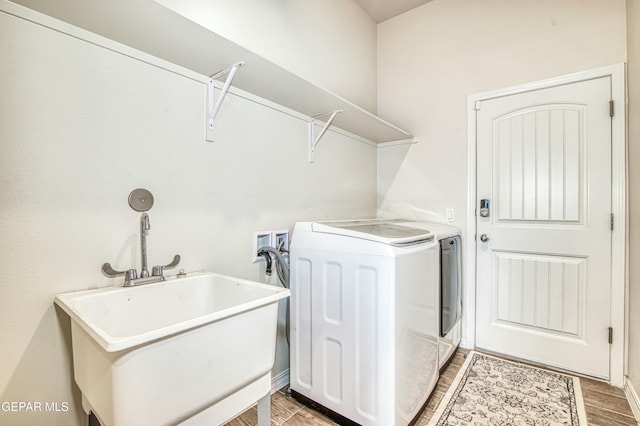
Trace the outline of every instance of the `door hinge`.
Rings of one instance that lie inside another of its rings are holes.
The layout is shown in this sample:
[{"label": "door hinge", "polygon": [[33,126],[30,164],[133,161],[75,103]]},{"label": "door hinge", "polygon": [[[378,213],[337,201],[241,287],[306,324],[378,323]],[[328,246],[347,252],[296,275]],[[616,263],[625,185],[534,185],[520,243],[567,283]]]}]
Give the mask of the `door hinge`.
[{"label": "door hinge", "polygon": [[609,113],[610,117],[614,117],[614,102],[615,101],[611,100],[609,102]]},{"label": "door hinge", "polygon": [[612,212],[610,215],[610,228],[612,232],[614,229],[614,215]]},{"label": "door hinge", "polygon": [[608,329],[608,343],[611,344],[612,344],[613,340],[613,329],[614,328],[610,327]]},{"label": "door hinge", "polygon": [[479,111],[480,110],[481,102],[482,101],[476,101],[475,100],[474,105],[473,109],[476,111]]}]

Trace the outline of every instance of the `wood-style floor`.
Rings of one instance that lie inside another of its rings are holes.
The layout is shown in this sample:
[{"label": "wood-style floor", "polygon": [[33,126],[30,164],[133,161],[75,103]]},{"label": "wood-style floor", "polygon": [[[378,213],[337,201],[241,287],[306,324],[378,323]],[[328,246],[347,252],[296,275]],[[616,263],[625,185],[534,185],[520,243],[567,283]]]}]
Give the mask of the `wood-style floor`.
[{"label": "wood-style floor", "polygon": [[[624,394],[622,390],[596,380],[580,377],[581,385],[589,426],[638,426]],[[272,395],[271,408],[272,414],[271,425],[276,426],[314,426],[335,425],[335,422],[321,414],[301,404],[292,398],[285,395],[283,391],[278,391]],[[426,426],[459,370],[468,351],[460,348],[447,368],[441,373],[437,386],[425,408],[415,426]],[[257,410],[255,406],[230,422],[226,426],[257,426]]]}]

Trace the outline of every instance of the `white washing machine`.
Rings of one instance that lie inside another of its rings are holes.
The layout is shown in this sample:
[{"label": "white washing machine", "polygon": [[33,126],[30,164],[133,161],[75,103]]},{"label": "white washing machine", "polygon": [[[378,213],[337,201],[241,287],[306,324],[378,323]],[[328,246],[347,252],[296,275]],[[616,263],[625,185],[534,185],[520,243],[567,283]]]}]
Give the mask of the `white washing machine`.
[{"label": "white washing machine", "polygon": [[436,384],[438,376],[439,305],[438,301],[439,271],[439,245],[432,232],[407,225],[382,221],[339,221],[335,222],[304,222],[295,224],[290,247],[291,281],[291,390],[294,397],[327,413],[341,424],[380,425],[388,426],[409,424],[420,411]]}]

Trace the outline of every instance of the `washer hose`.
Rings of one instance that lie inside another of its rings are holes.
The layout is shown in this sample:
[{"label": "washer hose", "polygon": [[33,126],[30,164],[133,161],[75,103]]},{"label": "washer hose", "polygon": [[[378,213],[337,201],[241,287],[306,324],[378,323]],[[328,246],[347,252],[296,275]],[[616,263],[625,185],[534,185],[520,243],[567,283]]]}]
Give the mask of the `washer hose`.
[{"label": "washer hose", "polygon": [[[290,272],[288,264],[282,253],[287,251],[283,249],[278,250],[270,246],[264,246],[259,249],[257,253],[258,256],[264,256],[266,263],[265,274],[269,276],[271,275],[272,263],[271,255],[274,256],[276,264],[276,271],[280,281],[285,288],[289,289],[289,280]],[[289,299],[286,300],[286,329],[285,336],[288,344],[290,347],[290,320],[289,322],[290,314],[290,310]]]},{"label": "washer hose", "polygon": [[265,275],[270,276],[271,276],[272,272],[272,261],[271,256],[268,252],[261,249],[257,252],[257,256],[262,256],[265,260],[266,264],[265,269]]},{"label": "washer hose", "polygon": [[268,253],[271,254],[275,257],[276,263],[276,271],[280,280],[285,288],[289,288],[289,267],[281,251],[269,246],[265,246],[258,249],[257,255],[264,256],[267,261],[267,267],[265,272],[266,272],[268,276],[271,272],[271,259],[269,259],[264,255]]}]

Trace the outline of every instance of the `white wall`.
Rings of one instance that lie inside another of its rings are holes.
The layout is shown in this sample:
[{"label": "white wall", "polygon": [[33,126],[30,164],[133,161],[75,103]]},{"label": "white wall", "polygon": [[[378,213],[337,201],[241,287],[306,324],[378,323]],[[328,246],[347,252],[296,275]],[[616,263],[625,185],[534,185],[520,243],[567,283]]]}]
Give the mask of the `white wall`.
[{"label": "white wall", "polygon": [[[376,151],[373,147],[329,131],[316,152],[314,165],[307,162],[307,122],[232,94],[227,98],[218,117],[214,143],[205,142],[205,78],[167,64],[166,69],[0,12],[0,236],[0,300],[0,401],[69,402],[69,412],[0,412],[0,424],[23,425],[43,424],[64,426],[82,423],[80,399],[72,377],[68,318],[52,304],[57,293],[119,284],[119,279],[106,279],[99,270],[103,262],[110,262],[117,270],[138,266],[138,215],[126,203],[130,190],[146,186],[155,195],[155,206],[150,210],[151,229],[148,236],[149,264],[162,264],[180,253],[185,271],[206,269],[250,279],[262,279],[259,266],[252,264],[251,241],[254,230],[290,228],[297,220],[364,217],[376,214]],[[287,367],[287,350],[280,335],[275,374]],[[105,41],[110,48],[121,49],[117,44]]]},{"label": "white wall", "polygon": [[467,206],[467,99],[469,95],[625,61],[625,0],[543,0],[532,2],[505,0],[436,0],[378,25],[378,113],[416,135],[420,141],[417,145],[385,148],[378,150],[378,202],[380,211],[398,213],[426,219],[444,220],[445,208],[455,208],[456,220],[454,224],[466,231],[467,214],[474,209]]},{"label": "white wall", "polygon": [[[629,215],[630,219],[629,234],[629,311],[628,372],[628,378],[636,393],[640,394],[640,265],[637,260],[639,256],[640,244],[640,168],[636,165],[640,164],[640,123],[638,119],[640,112],[640,42],[640,3],[636,0],[627,0],[627,12],[628,86],[628,127],[628,161],[630,165],[628,172],[629,180]],[[640,405],[640,400],[635,402]]]}]

